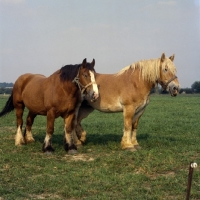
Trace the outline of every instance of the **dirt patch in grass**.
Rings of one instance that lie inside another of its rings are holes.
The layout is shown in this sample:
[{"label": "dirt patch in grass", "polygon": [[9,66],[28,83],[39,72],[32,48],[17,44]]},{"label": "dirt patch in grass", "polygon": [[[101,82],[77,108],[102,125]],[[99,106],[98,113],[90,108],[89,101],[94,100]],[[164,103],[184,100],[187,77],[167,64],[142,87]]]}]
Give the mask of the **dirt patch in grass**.
[{"label": "dirt patch in grass", "polygon": [[153,180],[159,177],[165,177],[166,178],[171,177],[175,177],[175,172],[171,171],[165,173],[161,173],[155,174],[148,176]]},{"label": "dirt patch in grass", "polygon": [[42,194],[38,195],[32,194],[34,195],[30,195],[31,199],[64,199],[58,195],[54,194]]},{"label": "dirt patch in grass", "polygon": [[79,154],[75,155],[72,156],[70,155],[65,155],[65,158],[67,158],[67,160],[74,161],[82,161],[89,162],[94,161],[94,158],[91,157],[87,155],[83,154]]}]

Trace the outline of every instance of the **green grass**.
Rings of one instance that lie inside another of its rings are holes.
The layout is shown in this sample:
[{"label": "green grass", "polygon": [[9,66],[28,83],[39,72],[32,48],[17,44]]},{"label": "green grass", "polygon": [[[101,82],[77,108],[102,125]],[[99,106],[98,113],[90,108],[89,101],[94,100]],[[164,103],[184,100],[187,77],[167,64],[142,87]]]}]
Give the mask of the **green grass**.
[{"label": "green grass", "polygon": [[[45,136],[46,118],[42,116],[38,116],[35,121],[33,128],[35,143],[18,147],[14,147],[14,138],[16,130],[14,112],[0,119],[0,199],[74,199],[108,199],[159,200],[163,199],[170,200],[179,200],[185,199],[186,193],[189,162],[194,161],[200,165],[200,95],[180,95],[175,98],[165,95],[153,95],[149,104],[139,123],[137,137],[140,145],[142,149],[136,152],[122,151],[120,145],[123,128],[123,118],[122,113],[108,114],[96,111],[83,121],[83,125],[87,133],[87,143],[79,150],[79,154],[74,156],[67,155],[63,147],[63,120],[59,117],[55,123],[55,133],[53,136],[53,146],[56,152],[48,156],[41,151],[43,141]],[[200,172],[199,167],[194,170],[191,192],[191,200],[200,200]],[[7,97],[0,96],[0,108],[4,107]]]}]

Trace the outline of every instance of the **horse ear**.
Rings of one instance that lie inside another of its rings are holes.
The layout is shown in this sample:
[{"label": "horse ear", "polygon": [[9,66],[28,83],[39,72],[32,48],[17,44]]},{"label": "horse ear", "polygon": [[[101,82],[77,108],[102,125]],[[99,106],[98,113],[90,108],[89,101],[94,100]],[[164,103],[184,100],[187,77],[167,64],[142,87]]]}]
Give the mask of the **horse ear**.
[{"label": "horse ear", "polygon": [[173,53],[173,55],[168,58],[173,62],[174,60],[175,55]]},{"label": "horse ear", "polygon": [[161,62],[164,62],[165,58],[165,53],[162,53],[161,58]]},{"label": "horse ear", "polygon": [[85,58],[82,63],[82,67],[86,67],[87,59]]},{"label": "horse ear", "polygon": [[94,69],[95,63],[95,59],[93,59],[91,63],[91,64],[93,67]]}]

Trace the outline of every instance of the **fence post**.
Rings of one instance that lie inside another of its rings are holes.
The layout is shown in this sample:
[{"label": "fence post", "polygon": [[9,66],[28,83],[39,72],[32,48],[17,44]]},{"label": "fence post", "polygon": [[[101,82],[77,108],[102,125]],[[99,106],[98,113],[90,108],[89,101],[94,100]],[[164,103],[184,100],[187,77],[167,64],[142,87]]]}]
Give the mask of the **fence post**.
[{"label": "fence post", "polygon": [[186,200],[189,200],[190,196],[191,185],[192,181],[193,169],[197,167],[197,163],[193,162],[191,162],[189,166],[188,181],[187,189]]}]

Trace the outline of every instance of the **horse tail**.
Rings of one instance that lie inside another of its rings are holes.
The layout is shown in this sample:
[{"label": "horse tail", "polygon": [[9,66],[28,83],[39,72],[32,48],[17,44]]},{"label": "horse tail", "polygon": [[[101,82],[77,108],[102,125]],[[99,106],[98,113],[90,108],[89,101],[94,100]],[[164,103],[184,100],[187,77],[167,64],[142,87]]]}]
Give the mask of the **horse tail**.
[{"label": "horse tail", "polygon": [[3,109],[0,113],[0,117],[2,117],[7,114],[14,110],[13,99],[13,94],[11,94],[11,95],[7,101],[6,104]]}]

